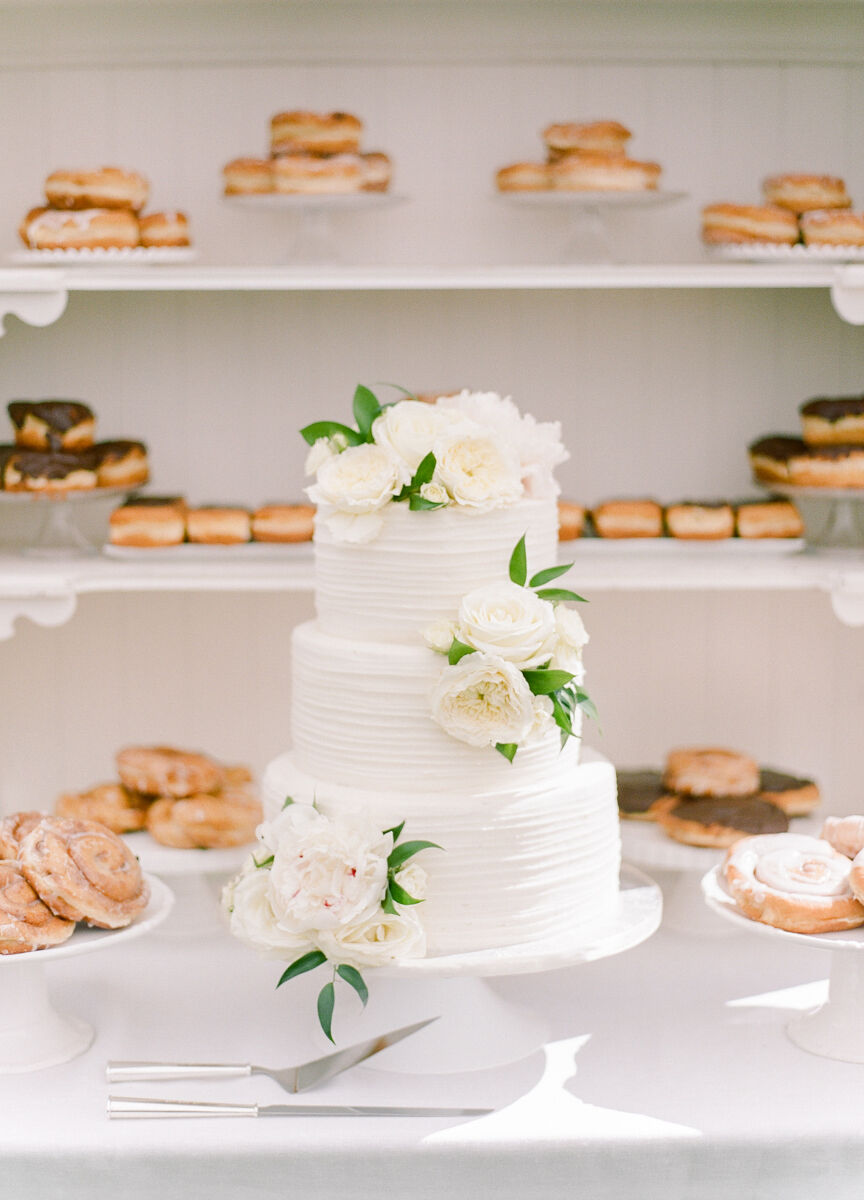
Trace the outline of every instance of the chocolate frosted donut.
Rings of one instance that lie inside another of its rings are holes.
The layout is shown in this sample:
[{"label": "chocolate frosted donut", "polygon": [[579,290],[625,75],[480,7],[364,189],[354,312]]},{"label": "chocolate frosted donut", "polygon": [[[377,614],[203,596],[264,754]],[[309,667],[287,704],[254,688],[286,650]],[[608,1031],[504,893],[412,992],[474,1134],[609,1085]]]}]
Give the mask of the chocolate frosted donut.
[{"label": "chocolate frosted donut", "polygon": [[803,437],[807,443],[812,445],[864,443],[864,395],[828,398],[819,397],[809,400],[799,408]]},{"label": "chocolate frosted donut", "polygon": [[149,467],[147,449],[143,442],[129,440],[115,440],[97,444],[93,449],[96,460],[97,482],[99,487],[129,487],[147,483],[149,476]]},{"label": "chocolate frosted donut", "polygon": [[777,806],[757,797],[710,796],[705,797],[681,798],[677,804],[658,815],[657,820],[668,835],[677,841],[691,845],[709,847],[727,847],[746,835],[786,832],[788,828],[788,818]]},{"label": "chocolate frosted donut", "polygon": [[807,445],[801,438],[785,435],[769,435],[754,442],[747,448],[754,476],[759,481],[771,483],[791,483],[792,464],[807,454]]},{"label": "chocolate frosted donut", "polygon": [[800,816],[809,814],[819,805],[821,798],[818,787],[812,779],[799,777],[784,772],[762,767],[760,773],[759,798],[774,804],[789,816]]},{"label": "chocolate frosted donut", "polygon": [[804,455],[794,457],[790,462],[790,482],[797,486],[841,488],[864,488],[864,444],[828,444],[824,445],[810,445]]},{"label": "chocolate frosted donut", "polygon": [[3,487],[8,491],[30,491],[50,494],[80,490],[90,490],[96,487],[96,461],[90,449],[77,454],[71,453],[57,453],[17,448],[9,453],[3,466]]},{"label": "chocolate frosted donut", "polygon": [[662,808],[670,806],[677,798],[671,796],[669,790],[662,782],[662,774],[659,770],[649,769],[638,770],[617,770],[618,801],[619,813],[622,818],[640,820],[655,820]]},{"label": "chocolate frosted donut", "polygon": [[38,450],[81,450],[93,444],[95,420],[92,410],[83,402],[65,399],[49,399],[40,401],[18,400],[8,403],[7,410],[15,431],[15,440],[17,445]]}]

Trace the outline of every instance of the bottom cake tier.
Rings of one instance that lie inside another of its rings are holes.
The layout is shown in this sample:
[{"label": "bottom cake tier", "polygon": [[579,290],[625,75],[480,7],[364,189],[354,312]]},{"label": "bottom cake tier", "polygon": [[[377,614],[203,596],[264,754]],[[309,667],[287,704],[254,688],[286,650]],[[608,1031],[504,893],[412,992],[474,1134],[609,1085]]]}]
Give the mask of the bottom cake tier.
[{"label": "bottom cake tier", "polygon": [[567,765],[567,753],[544,787],[485,794],[459,792],[399,794],[365,791],[316,779],[297,769],[289,752],[271,762],[262,783],[266,815],[273,817],[289,796],[296,802],[314,803],[328,816],[365,813],[385,829],[405,821],[404,839],[429,839],[443,848],[424,852],[421,860],[428,877],[427,897],[422,910],[430,955],[446,955],[518,944],[584,929],[586,937],[614,911],[619,887],[620,843],[615,770],[601,755],[583,748],[580,762]]}]

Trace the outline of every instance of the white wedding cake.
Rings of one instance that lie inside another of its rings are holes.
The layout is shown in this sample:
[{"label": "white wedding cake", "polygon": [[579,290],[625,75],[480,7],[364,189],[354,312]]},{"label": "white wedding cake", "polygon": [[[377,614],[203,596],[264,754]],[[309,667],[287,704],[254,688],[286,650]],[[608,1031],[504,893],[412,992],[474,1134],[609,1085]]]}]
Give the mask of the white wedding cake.
[{"label": "white wedding cake", "polygon": [[[331,818],[362,816],[384,830],[404,823],[404,838],[429,839],[443,849],[424,853],[425,901],[418,907],[430,955],[444,955],[543,940],[583,930],[586,938],[615,912],[620,856],[615,771],[603,757],[580,749],[583,624],[558,578],[549,590],[542,585],[557,575],[557,492],[551,472],[564,456],[557,425],[536,423],[497,395],[464,393],[430,404],[408,399],[367,413],[365,441],[345,440],[333,422],[314,425],[309,465],[318,475],[309,495],[318,505],[315,536],[316,618],[293,631],[292,748],[269,765],[263,782],[267,812],[274,819],[288,797]],[[357,423],[364,434],[363,405]]]}]

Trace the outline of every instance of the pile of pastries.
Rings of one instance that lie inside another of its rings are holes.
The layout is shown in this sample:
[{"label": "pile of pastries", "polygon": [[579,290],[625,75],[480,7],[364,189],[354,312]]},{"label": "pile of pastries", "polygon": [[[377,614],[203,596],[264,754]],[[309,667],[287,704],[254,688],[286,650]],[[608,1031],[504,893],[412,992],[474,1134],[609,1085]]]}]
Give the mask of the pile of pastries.
[{"label": "pile of pastries", "polygon": [[801,436],[777,434],[759,438],[747,448],[754,477],[758,482],[769,485],[785,484],[797,487],[864,488],[864,395],[835,397],[817,397],[806,401],[799,408]]},{"label": "pile of pastries", "polygon": [[271,117],[269,128],[269,155],[265,157],[238,157],[223,167],[224,195],[299,194],[335,194],[388,191],[392,178],[392,161],[384,151],[361,151],[363,123],[357,116],[343,112],[318,113],[305,110],[291,110],[277,113]]},{"label": "pile of pastries", "polygon": [[788,831],[789,819],[810,814],[821,802],[820,790],[814,780],[759,765],[753,757],[739,751],[720,747],[683,747],[669,751],[662,769],[618,770],[618,811],[623,819],[653,821],[674,841],[701,847],[728,847],[747,835],[775,834]]},{"label": "pile of pastries", "polygon": [[207,754],[164,746],[128,746],[118,752],[115,759],[118,780],[100,784],[79,792],[64,792],[57,800],[54,811],[58,817],[94,822],[118,835],[145,830],[161,845],[185,849],[211,849],[241,846],[254,840],[255,829],[263,817],[250,770],[243,766],[223,765]]},{"label": "pile of pastries", "polygon": [[298,543],[312,540],[315,508],[306,504],[268,504],[253,510],[240,506],[216,505],[190,507],[182,496],[136,496],[114,510],[109,519],[109,541],[111,545],[141,548],[158,548],[175,546],[187,543],[224,546],[245,544],[251,541],[262,543]]},{"label": "pile of pastries", "polygon": [[553,190],[574,191],[641,191],[657,188],[662,169],[657,163],[632,160],[627,155],[627,145],[632,135],[630,130],[616,120],[599,120],[587,122],[557,122],[549,125],[540,133],[545,149],[545,162],[524,161],[506,165],[497,171],[495,180],[498,190],[504,192],[533,192]]},{"label": "pile of pastries", "polygon": [[44,185],[46,204],[31,209],[19,226],[19,236],[27,248],[41,250],[64,250],[186,247],[190,244],[189,223],[185,214],[178,211],[143,212],[149,196],[149,182],[140,172],[114,167],[103,167],[90,170],[57,170],[48,175]]},{"label": "pile of pastries", "polygon": [[707,245],[757,244],[792,245],[802,242],[807,246],[864,246],[864,213],[851,212],[852,202],[843,179],[835,176],[799,173],[773,175],[762,181],[763,204],[715,203],[702,208],[702,238]]},{"label": "pile of pastries", "polygon": [[588,535],[611,539],[654,538],[669,536],[679,539],[709,541],[737,537],[749,539],[768,538],[798,538],[804,533],[800,513],[790,501],[773,499],[732,502],[724,501],[686,501],[663,505],[652,499],[616,499],[603,502],[591,509],[568,501],[559,501],[559,539],[566,540]]},{"label": "pile of pastries", "polygon": [[0,489],[11,492],[37,492],[44,495],[61,495],[74,491],[86,491],[104,487],[135,487],[146,482],[150,474],[147,449],[143,442],[129,440],[95,441],[95,417],[91,408],[81,401],[65,399],[17,400],[9,403],[7,409],[14,431],[14,443],[0,445]]},{"label": "pile of pastries", "polygon": [[818,838],[787,833],[746,837],[728,850],[720,871],[728,893],[741,913],[751,919],[786,931],[805,934],[819,934],[864,927],[864,816],[827,817]]},{"label": "pile of pastries", "polygon": [[0,819],[0,954],[9,955],[50,948],[68,940],[79,922],[106,930],[128,926],[146,909],[151,893],[137,858],[122,839],[99,822],[90,819],[53,816],[35,811],[21,811]]}]

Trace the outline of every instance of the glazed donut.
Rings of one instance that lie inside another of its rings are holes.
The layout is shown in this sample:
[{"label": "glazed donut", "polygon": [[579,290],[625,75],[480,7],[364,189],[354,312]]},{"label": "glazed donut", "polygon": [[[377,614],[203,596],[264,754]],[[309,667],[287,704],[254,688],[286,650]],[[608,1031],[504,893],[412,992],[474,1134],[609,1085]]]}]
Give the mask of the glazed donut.
[{"label": "glazed donut", "polygon": [[558,534],[559,540],[573,540],[580,537],[584,531],[587,513],[584,506],[569,501],[559,500],[557,505],[558,511]]},{"label": "glazed donut", "polygon": [[777,806],[754,796],[699,796],[695,797],[679,797],[673,805],[661,807],[656,816],[657,821],[667,835],[678,842],[701,847],[729,847],[746,835],[763,834],[777,834],[788,830],[788,818]]},{"label": "glazed donut", "polygon": [[189,508],[186,517],[187,540],[192,543],[227,545],[245,543],[249,541],[251,536],[251,513],[243,507],[218,506]]},{"label": "glazed donut", "polygon": [[621,770],[616,771],[619,815],[623,818],[628,819],[655,821],[662,811],[674,804],[676,799],[663,784],[661,772],[653,769]]},{"label": "glazed donut", "polygon": [[506,192],[519,191],[545,191],[552,187],[548,164],[543,163],[525,162],[519,162],[502,167],[496,173],[495,179],[497,190]]},{"label": "glazed donut", "polygon": [[799,221],[804,245],[827,246],[864,246],[864,213],[854,213],[842,210],[817,210],[802,214]]},{"label": "glazed donut", "polygon": [[801,438],[784,435],[772,435],[758,439],[749,445],[748,453],[754,478],[759,481],[769,483],[792,483],[792,467],[807,456],[807,445]]},{"label": "glazed donut", "polygon": [[789,816],[803,816],[812,812],[821,802],[820,790],[812,779],[796,777],[786,773],[763,767],[760,772],[759,798],[774,804]]},{"label": "glazed donut", "polygon": [[334,112],[323,114],[302,110],[294,110],[275,114],[270,121],[270,142],[271,156],[300,152],[321,155],[357,152],[363,127],[362,122],[354,115],[342,112]]},{"label": "glazed donut", "polygon": [[280,155],[273,160],[272,167],[275,192],[286,194],[332,194],[355,193],[362,189],[364,176],[361,160],[357,154],[341,153],[325,157],[299,153]]},{"label": "glazed donut", "polygon": [[864,395],[831,398],[819,397],[807,401],[799,409],[802,425],[802,436],[809,445],[864,444]]},{"label": "glazed donut", "polygon": [[840,178],[825,175],[803,174],[782,174],[767,178],[762,182],[763,193],[768,203],[782,207],[796,214],[802,214],[810,210],[843,209],[850,207],[851,203],[844,181]]},{"label": "glazed donut", "polygon": [[795,215],[784,208],[772,205],[762,206],[719,203],[704,207],[702,211],[702,238],[705,243],[712,245],[759,243],[782,244],[795,244],[799,239],[799,227]]},{"label": "glazed donut", "polygon": [[163,746],[146,747],[132,746],[120,750],[116,757],[118,773],[123,784],[131,790],[149,796],[179,798],[218,791],[224,784],[224,772],[221,766],[206,755]]},{"label": "glazed donut", "polygon": [[8,453],[3,464],[2,484],[5,490],[12,492],[39,492],[46,495],[56,495],[73,491],[90,490],[96,487],[96,463],[91,449],[75,453],[52,452],[15,448]]},{"label": "glazed donut", "polygon": [[858,815],[852,815],[843,817],[826,816],[820,835],[821,838],[829,843],[835,850],[851,859],[856,858],[864,848],[864,816]]},{"label": "glazed donut", "polygon": [[125,209],[90,208],[73,211],[37,209],[29,213],[19,231],[26,245],[33,249],[54,250],[132,248],[139,244],[139,223],[134,213]]},{"label": "glazed donut", "polygon": [[166,211],[147,214],[139,218],[139,239],[142,246],[150,248],[157,247],[186,247],[190,245],[189,223],[185,214],[178,211]]},{"label": "glazed donut", "polygon": [[280,543],[296,543],[313,540],[315,507],[303,504],[271,504],[260,507],[252,513],[252,539],[257,542]]},{"label": "glazed donut", "polygon": [[147,179],[137,172],[113,167],[104,167],[90,171],[78,171],[58,170],[51,173],[45,181],[45,194],[49,206],[56,209],[76,210],[89,209],[112,209],[129,210],[136,213],[144,207],[149,193],[149,185]]},{"label": "glazed donut", "polygon": [[189,849],[211,849],[241,846],[253,841],[256,829],[263,817],[261,806],[256,797],[247,789],[226,790],[217,795],[203,794],[175,800],[167,797],[156,800],[147,813],[147,828],[154,840],[166,846]]},{"label": "glazed donut", "polygon": [[360,153],[362,177],[362,190],[372,192],[386,192],[392,180],[392,161],[388,155],[380,151]]},{"label": "glazed donut", "polygon": [[787,500],[768,500],[764,501],[749,501],[736,505],[735,514],[737,535],[742,538],[798,538],[804,535],[804,526],[801,516],[794,504]]},{"label": "glazed donut", "polygon": [[659,164],[651,162],[638,162],[619,155],[581,153],[568,155],[549,165],[549,177],[553,189],[575,191],[639,191],[656,189],[662,169]]},{"label": "glazed donut", "polygon": [[122,839],[95,820],[44,817],[22,841],[19,856],[22,871],[31,885],[53,912],[72,921],[81,920],[100,928],[120,928],[128,925],[148,906],[150,891],[137,859]]},{"label": "glazed donut", "polygon": [[36,825],[47,814],[37,811],[20,811],[7,816],[0,820],[0,860],[12,860],[17,859],[21,841]]},{"label": "glazed donut", "polygon": [[667,506],[664,513],[666,526],[670,535],[677,538],[697,540],[718,540],[733,537],[735,525],[733,507],[726,502],[683,502]]},{"label": "glazed donut", "polygon": [[84,402],[62,399],[51,399],[38,401],[18,400],[8,403],[7,409],[14,431],[16,444],[29,449],[59,451],[76,451],[92,446],[95,429],[95,419],[93,411]]},{"label": "glazed donut", "polygon": [[550,162],[571,153],[594,153],[618,157],[625,156],[627,143],[632,136],[631,131],[618,121],[612,120],[600,120],[586,123],[564,122],[550,124],[542,132],[541,136],[547,148]]},{"label": "glazed donut", "polygon": [[223,169],[224,195],[244,195],[267,194],[274,192],[274,183],[270,160],[265,160],[254,158],[239,158],[227,163]]},{"label": "glazed donut", "polygon": [[864,906],[853,894],[849,879],[852,862],[821,839],[788,833],[743,838],[728,851],[722,870],[728,889],[740,911],[752,919],[787,931],[801,933],[820,933],[853,928],[864,925]]},{"label": "glazed donut", "polygon": [[663,536],[663,510],[660,504],[652,500],[611,500],[601,504],[592,510],[592,518],[597,532],[601,537],[612,538],[638,538]]},{"label": "glazed donut", "polygon": [[145,829],[149,800],[118,783],[104,783],[82,792],[60,794],[55,805],[55,815],[65,818],[82,819],[99,822],[114,833],[119,834]]},{"label": "glazed donut", "polygon": [[713,748],[683,748],[671,750],[667,755],[663,775],[665,785],[676,793],[701,797],[737,797],[752,796],[759,791],[760,773],[758,763],[748,756],[733,750]]},{"label": "glazed donut", "polygon": [[147,482],[149,478],[149,466],[147,449],[143,442],[125,440],[117,440],[95,444],[94,451],[96,462],[97,487],[134,487]]},{"label": "glazed donut", "polygon": [[136,498],[115,509],[109,517],[109,541],[114,545],[155,548],[180,544],[184,541],[186,505],[182,497],[166,497],[146,496]]},{"label": "glazed donut", "polygon": [[19,863],[11,860],[0,862],[0,955],[17,954],[46,948],[60,944],[68,939],[75,930],[75,922],[58,916],[46,905],[25,877]]}]

